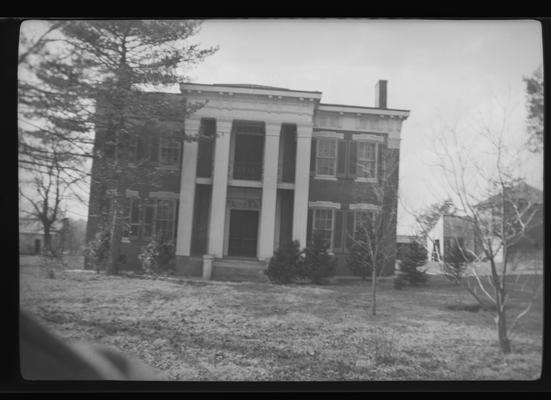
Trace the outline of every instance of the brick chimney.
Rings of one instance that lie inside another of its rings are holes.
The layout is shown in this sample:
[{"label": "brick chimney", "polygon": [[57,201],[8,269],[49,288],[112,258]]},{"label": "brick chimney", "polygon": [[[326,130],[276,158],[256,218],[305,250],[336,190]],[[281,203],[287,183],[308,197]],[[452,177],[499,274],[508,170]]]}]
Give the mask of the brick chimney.
[{"label": "brick chimney", "polygon": [[375,107],[380,108],[387,108],[387,80],[380,80],[376,83],[375,88]]}]

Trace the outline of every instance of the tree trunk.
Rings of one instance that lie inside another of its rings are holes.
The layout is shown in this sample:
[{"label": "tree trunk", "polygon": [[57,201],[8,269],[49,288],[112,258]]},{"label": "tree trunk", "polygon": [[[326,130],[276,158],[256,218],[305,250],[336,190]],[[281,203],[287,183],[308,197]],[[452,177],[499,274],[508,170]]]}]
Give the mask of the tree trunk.
[{"label": "tree trunk", "polygon": [[44,232],[43,236],[44,240],[43,253],[45,255],[52,255],[53,251],[52,250],[52,240],[49,226],[44,226]]},{"label": "tree trunk", "polygon": [[498,330],[498,335],[499,343],[503,353],[508,354],[511,352],[511,346],[509,338],[508,339],[505,309],[498,304],[497,326]]},{"label": "tree trunk", "polygon": [[110,248],[109,250],[110,254],[109,259],[106,266],[106,273],[112,275],[118,274],[118,266],[120,254],[122,235],[122,227],[120,221],[120,209],[122,205],[121,198],[122,197],[118,196],[113,200],[113,207],[111,219],[110,234]]},{"label": "tree trunk", "polygon": [[376,269],[375,265],[373,265],[372,272],[372,297],[371,312],[374,317],[376,314],[376,296],[377,278]]}]

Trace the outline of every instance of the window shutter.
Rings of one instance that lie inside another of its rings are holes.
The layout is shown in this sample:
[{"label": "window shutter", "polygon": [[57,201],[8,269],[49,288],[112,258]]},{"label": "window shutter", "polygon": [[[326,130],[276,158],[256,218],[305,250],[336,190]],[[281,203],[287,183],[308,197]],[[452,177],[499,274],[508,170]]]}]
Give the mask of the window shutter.
[{"label": "window shutter", "polygon": [[313,209],[308,209],[307,224],[307,235],[306,239],[307,243],[305,244],[301,244],[302,246],[307,247],[310,242],[312,238],[313,217]]},{"label": "window shutter", "polygon": [[343,235],[343,211],[339,210],[336,210],[335,214],[335,218],[334,245],[334,250],[341,250],[343,246],[343,239],[342,241]]},{"label": "window shutter", "polygon": [[349,174],[351,177],[355,177],[357,172],[356,173],[357,153],[357,147],[356,143],[353,139],[352,141],[350,141],[349,162]]},{"label": "window shutter", "polygon": [[311,141],[311,155],[310,172],[310,176],[314,176],[315,175],[316,163],[316,139],[312,138]]},{"label": "window shutter", "polygon": [[151,136],[150,145],[150,161],[153,162],[158,162],[159,146],[159,137],[157,133],[153,132]]},{"label": "window shutter", "polygon": [[346,238],[345,243],[347,250],[348,248],[349,251],[353,244],[354,224],[354,212],[349,210],[346,214]]},{"label": "window shutter", "polygon": [[346,141],[341,139],[337,141],[338,150],[337,148],[337,177],[345,177],[346,175]]},{"label": "window shutter", "polygon": [[144,157],[144,141],[143,137],[140,136],[136,138],[137,142],[137,148],[136,161],[142,161]]},{"label": "window shutter", "polygon": [[384,149],[382,144],[377,144],[377,174],[378,180],[379,182],[383,182],[385,178],[384,179],[385,173],[384,169],[385,163],[384,156],[385,154]]}]

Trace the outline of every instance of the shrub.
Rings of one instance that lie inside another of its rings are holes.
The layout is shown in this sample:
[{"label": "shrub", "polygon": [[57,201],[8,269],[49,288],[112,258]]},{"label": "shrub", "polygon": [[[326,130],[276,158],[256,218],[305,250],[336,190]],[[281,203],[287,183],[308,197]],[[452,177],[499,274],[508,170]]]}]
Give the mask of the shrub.
[{"label": "shrub", "polygon": [[427,251],[422,245],[415,241],[413,241],[410,246],[406,247],[399,256],[400,257],[399,268],[399,273],[403,280],[413,286],[426,283],[428,279],[428,275],[424,272],[418,270],[418,267],[423,266],[427,261]]},{"label": "shrub", "polygon": [[152,239],[147,245],[143,247],[141,252],[138,256],[143,272],[148,275],[169,274],[174,272],[174,264],[175,252],[172,242],[161,242],[156,239]]},{"label": "shrub", "polygon": [[365,229],[360,228],[358,232],[356,240],[350,249],[350,253],[347,259],[347,267],[352,271],[355,276],[361,276],[364,280],[371,275],[372,269],[371,261],[370,261],[367,250],[367,234]]},{"label": "shrub", "polygon": [[305,255],[304,263],[300,275],[303,275],[315,284],[323,284],[327,282],[327,278],[334,276],[337,261],[335,257],[329,253],[329,245],[321,232],[314,232],[311,242],[304,251]]},{"label": "shrub", "polygon": [[288,283],[292,283],[296,278],[300,277],[300,272],[303,262],[302,257],[303,253],[300,249],[299,241],[295,240],[284,245],[275,251],[273,256],[270,260],[267,270],[265,272],[270,280],[270,281],[283,284]]},{"label": "shrub", "polygon": [[97,232],[94,237],[86,246],[84,252],[85,257],[94,265],[97,272],[104,268],[106,262],[108,261],[110,253],[110,233],[107,229],[102,229]]},{"label": "shrub", "polygon": [[475,257],[470,251],[463,249],[459,246],[451,246],[450,249],[445,252],[444,258],[444,262],[443,267],[445,275],[451,280],[457,283],[464,275],[468,264],[474,261]]}]

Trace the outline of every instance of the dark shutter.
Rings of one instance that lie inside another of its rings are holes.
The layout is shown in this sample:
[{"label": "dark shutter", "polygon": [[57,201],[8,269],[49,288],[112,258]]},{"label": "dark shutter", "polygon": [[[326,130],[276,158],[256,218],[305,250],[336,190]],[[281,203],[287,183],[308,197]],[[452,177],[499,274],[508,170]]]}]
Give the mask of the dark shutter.
[{"label": "dark shutter", "polygon": [[145,152],[144,145],[144,139],[141,135],[136,138],[137,142],[137,148],[136,161],[142,161],[144,157],[144,150]]},{"label": "dark shutter", "polygon": [[311,143],[311,155],[310,172],[310,176],[314,176],[315,175],[316,161],[316,139],[312,138]]},{"label": "dark shutter", "polygon": [[150,144],[150,161],[153,162],[158,162],[159,144],[159,137],[157,132],[153,132],[151,133]]},{"label": "dark shutter", "polygon": [[337,165],[337,177],[345,177],[346,175],[346,141],[341,139],[342,140],[338,140]]},{"label": "dark shutter", "polygon": [[384,160],[385,154],[384,147],[386,147],[382,144],[377,144],[377,152],[378,152],[377,156],[378,160],[377,167],[378,181],[383,183],[384,179],[385,173],[384,167],[385,169],[385,158]]},{"label": "dark shutter", "polygon": [[355,177],[356,175],[357,149],[356,142],[353,140],[350,141],[349,162],[349,174],[351,177]]},{"label": "dark shutter", "polygon": [[346,238],[345,243],[348,250],[352,247],[353,243],[354,225],[354,212],[349,210],[346,214],[346,228],[345,232]]},{"label": "dark shutter", "polygon": [[313,209],[308,209],[307,224],[307,235],[306,239],[307,243],[305,244],[301,244],[301,246],[306,247],[307,247],[310,242],[312,238],[313,217]]},{"label": "dark shutter", "polygon": [[334,241],[333,245],[334,244],[333,248],[338,251],[342,249],[343,242],[342,237],[343,239],[343,211],[339,210],[336,210],[335,215],[335,222]]}]

